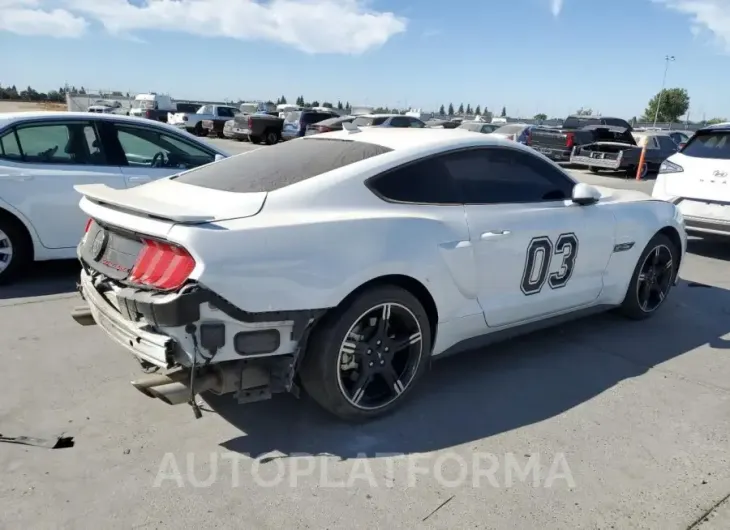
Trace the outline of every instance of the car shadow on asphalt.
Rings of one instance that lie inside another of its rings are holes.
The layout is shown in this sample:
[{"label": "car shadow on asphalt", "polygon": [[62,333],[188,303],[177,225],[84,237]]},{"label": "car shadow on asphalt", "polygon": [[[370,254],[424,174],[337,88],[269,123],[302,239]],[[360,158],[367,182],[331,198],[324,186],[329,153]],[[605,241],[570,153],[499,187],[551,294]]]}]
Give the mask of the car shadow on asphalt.
[{"label": "car shadow on asphalt", "polygon": [[75,292],[81,265],[75,260],[60,260],[58,261],[38,262],[30,266],[26,274],[12,284],[0,286],[0,300],[18,299]]},{"label": "car shadow on asphalt", "polygon": [[391,415],[366,424],[345,424],[325,413],[303,394],[300,401],[288,394],[274,396],[272,400],[239,406],[228,396],[205,397],[212,409],[245,434],[221,443],[225,449],[258,458],[269,453],[331,455],[344,459],[387,454],[411,454],[443,449],[483,439],[557,416],[588,401],[627,379],[639,377],[658,365],[708,343],[716,349],[730,350],[730,341],[721,338],[730,332],[730,291],[713,287],[697,289],[682,281],[662,311],[649,321],[634,322],[610,313],[587,318],[481,350],[461,354],[436,362],[405,405]]},{"label": "car shadow on asphalt", "polygon": [[695,237],[688,239],[688,252],[704,257],[726,261],[730,261],[730,245],[727,236],[706,236],[704,237]]}]

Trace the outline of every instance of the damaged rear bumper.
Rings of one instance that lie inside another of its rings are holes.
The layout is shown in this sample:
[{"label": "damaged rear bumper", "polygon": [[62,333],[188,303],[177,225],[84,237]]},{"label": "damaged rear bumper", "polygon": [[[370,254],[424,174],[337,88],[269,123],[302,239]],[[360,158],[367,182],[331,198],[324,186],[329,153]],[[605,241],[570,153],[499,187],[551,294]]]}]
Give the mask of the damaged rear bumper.
[{"label": "damaged rear bumper", "polygon": [[81,271],[79,289],[86,304],[73,310],[72,318],[82,325],[98,324],[111,339],[139,359],[161,368],[170,368],[174,365],[175,341],[169,336],[150,330],[148,325],[126,319],[92,284],[90,275],[85,271]]}]

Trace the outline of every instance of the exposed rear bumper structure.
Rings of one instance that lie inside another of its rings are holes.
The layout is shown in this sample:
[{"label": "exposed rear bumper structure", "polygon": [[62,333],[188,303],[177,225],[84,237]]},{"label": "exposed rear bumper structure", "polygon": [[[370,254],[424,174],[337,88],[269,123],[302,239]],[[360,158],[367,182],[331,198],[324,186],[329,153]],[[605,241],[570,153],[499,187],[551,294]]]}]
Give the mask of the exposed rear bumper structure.
[{"label": "exposed rear bumper structure", "polygon": [[144,328],[148,327],[126,319],[118,312],[114,308],[93,285],[89,274],[82,269],[79,286],[80,292],[87,304],[73,311],[72,316],[77,322],[83,325],[91,325],[91,319],[102,328],[111,339],[138,358],[160,368],[171,368],[174,363],[173,355],[176,347],[175,341],[170,337]]}]

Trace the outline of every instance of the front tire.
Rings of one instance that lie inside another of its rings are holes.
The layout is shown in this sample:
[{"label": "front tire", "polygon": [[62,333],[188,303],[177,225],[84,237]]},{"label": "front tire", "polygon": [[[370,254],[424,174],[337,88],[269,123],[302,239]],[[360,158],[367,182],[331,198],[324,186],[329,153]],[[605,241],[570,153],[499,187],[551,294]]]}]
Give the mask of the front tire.
[{"label": "front tire", "polygon": [[624,301],[618,310],[622,315],[633,320],[642,320],[653,316],[664,303],[672,288],[677,274],[680,254],[680,250],[666,235],[658,233],[649,242],[640,256],[634,271]]},{"label": "front tire", "polygon": [[409,292],[397,286],[385,285],[368,289],[332,311],[316,328],[309,342],[300,373],[300,378],[305,391],[324,409],[342,419],[349,421],[365,421],[386,415],[399,407],[412,392],[413,388],[428,367],[431,350],[431,329],[428,315],[419,300]]},{"label": "front tire", "polygon": [[32,248],[31,243],[23,230],[17,222],[0,217],[0,285],[9,283],[19,277],[20,273],[24,270],[26,265],[30,262],[32,255]]}]

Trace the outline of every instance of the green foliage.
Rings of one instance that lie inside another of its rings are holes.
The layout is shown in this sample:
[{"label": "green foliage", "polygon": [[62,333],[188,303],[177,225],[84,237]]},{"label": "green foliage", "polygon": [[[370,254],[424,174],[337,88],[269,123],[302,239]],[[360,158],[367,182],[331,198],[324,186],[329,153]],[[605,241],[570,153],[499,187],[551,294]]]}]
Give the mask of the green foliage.
[{"label": "green foliage", "polygon": [[656,116],[657,122],[662,123],[670,123],[679,121],[680,117],[687,113],[690,106],[690,98],[686,89],[682,88],[671,88],[658,93],[650,100],[645,110],[643,120],[653,122]]}]

